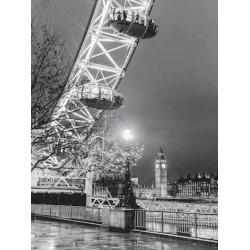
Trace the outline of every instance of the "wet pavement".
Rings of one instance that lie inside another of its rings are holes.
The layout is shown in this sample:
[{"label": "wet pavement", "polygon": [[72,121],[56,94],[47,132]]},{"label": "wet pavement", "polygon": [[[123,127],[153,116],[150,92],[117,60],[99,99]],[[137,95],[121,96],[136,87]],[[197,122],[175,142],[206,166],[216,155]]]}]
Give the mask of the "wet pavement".
[{"label": "wet pavement", "polygon": [[137,233],[116,233],[110,232],[106,229],[93,228],[84,226],[66,223],[40,220],[32,220],[31,227],[31,249],[33,250],[37,249],[46,250],[92,250],[107,249],[136,250],[199,250],[197,249],[206,250],[211,250],[216,248],[188,242],[180,241],[145,235]]}]

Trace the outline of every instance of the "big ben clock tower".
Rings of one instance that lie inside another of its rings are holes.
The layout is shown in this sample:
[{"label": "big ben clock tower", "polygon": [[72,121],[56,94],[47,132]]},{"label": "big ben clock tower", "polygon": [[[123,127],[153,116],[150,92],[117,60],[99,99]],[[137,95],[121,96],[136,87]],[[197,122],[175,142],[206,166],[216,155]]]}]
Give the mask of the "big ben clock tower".
[{"label": "big ben clock tower", "polygon": [[155,186],[158,192],[158,195],[162,198],[168,197],[167,196],[167,162],[163,153],[162,149],[161,147],[158,153],[155,162]]}]

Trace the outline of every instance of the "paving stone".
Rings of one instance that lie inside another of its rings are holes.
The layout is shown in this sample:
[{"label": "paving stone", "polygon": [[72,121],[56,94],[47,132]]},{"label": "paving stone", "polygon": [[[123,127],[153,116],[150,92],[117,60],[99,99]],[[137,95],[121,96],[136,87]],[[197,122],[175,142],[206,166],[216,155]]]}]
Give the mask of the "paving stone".
[{"label": "paving stone", "polygon": [[214,247],[205,246],[192,243],[168,239],[140,234],[138,233],[118,233],[110,232],[105,229],[94,228],[61,222],[48,221],[42,220],[32,220],[31,227],[31,250],[95,250],[106,249],[135,250],[207,250],[218,249]]}]

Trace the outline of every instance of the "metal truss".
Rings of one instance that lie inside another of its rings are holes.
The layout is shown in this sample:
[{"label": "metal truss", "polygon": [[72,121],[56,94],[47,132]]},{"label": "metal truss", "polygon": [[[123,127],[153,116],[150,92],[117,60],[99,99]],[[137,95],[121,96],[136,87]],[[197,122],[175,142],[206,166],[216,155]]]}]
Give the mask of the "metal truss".
[{"label": "metal truss", "polygon": [[88,198],[91,202],[90,202],[89,206],[94,207],[100,208],[107,207],[113,208],[114,207],[119,203],[119,198],[115,197],[112,197],[112,196],[108,190],[107,186],[106,188],[95,186],[94,187],[93,192],[93,196]]},{"label": "metal truss", "polygon": [[54,117],[63,117],[63,121],[67,120],[72,126],[66,127],[59,119],[55,119],[55,127],[60,137],[60,131],[73,131],[76,137],[81,137],[85,135],[88,130],[99,117],[103,110],[98,110],[91,108],[89,108],[77,100],[76,95],[80,86],[87,82],[97,85],[107,86],[113,89],[117,89],[121,80],[125,75],[126,70],[136,48],[140,40],[118,32],[107,25],[107,17],[111,9],[118,7],[130,9],[136,9],[149,15],[154,0],[99,0],[84,42],[80,51],[76,64],[66,88],[68,90],[59,102]]},{"label": "metal truss", "polygon": [[[218,214],[218,205],[216,204],[203,204],[187,203],[160,201],[162,202],[148,200],[136,199],[136,203],[143,209],[151,211],[157,211],[178,212],[198,213],[205,214]],[[105,197],[101,197],[93,196],[95,197],[91,197],[92,201],[90,205],[94,207],[101,208],[104,206],[108,207],[113,208],[119,203],[119,198]]]},{"label": "metal truss", "polygon": [[[127,68],[137,46],[139,42],[139,39],[131,37],[125,34],[120,33],[107,25],[109,11],[114,8],[123,8],[140,11],[141,13],[150,14],[151,9],[155,0],[99,0],[96,7],[84,41],[80,49],[80,52],[66,87],[65,93],[59,101],[57,106],[53,114],[53,121],[51,125],[59,139],[66,134],[79,141],[85,140],[89,135],[94,124],[100,117],[105,110],[96,109],[87,107],[76,97],[80,87],[89,82],[99,86],[107,86],[116,90],[125,74]],[[44,167],[56,168],[68,160],[52,156],[41,164]],[[49,149],[44,149],[44,154],[49,156]]]},{"label": "metal truss", "polygon": [[105,197],[107,198],[103,197],[89,197],[89,198],[91,201],[90,205],[88,206],[92,207],[101,208],[105,207],[114,208],[119,202],[119,198]]},{"label": "metal truss", "polygon": [[146,210],[162,211],[177,212],[184,212],[210,214],[218,214],[218,205],[216,204],[212,204],[208,203],[204,204],[186,203],[179,202],[161,201],[157,201],[143,200],[137,199],[136,201],[138,205],[142,208]]}]

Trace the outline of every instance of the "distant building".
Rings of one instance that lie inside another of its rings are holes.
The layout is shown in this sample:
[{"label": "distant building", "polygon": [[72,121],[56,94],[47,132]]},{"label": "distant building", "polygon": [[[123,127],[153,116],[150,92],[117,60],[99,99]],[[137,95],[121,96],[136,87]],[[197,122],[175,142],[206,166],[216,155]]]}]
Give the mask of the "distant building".
[{"label": "distant building", "polygon": [[153,184],[149,186],[141,185],[136,185],[133,187],[134,193],[137,197],[144,198],[156,198],[154,197],[161,198],[166,198],[167,196],[167,161],[163,153],[163,151],[161,147],[160,149],[155,160],[155,166],[154,164],[155,172],[155,185]]},{"label": "distant building", "polygon": [[160,148],[160,150],[155,161],[155,187],[158,191],[159,189],[159,196],[162,197],[167,197],[167,162],[163,153],[162,148]]},{"label": "distant building", "polygon": [[138,185],[138,181],[139,181],[137,177],[133,176],[135,177],[131,178],[131,182],[132,181],[134,185]]},{"label": "distant building", "polygon": [[[136,197],[141,198],[146,198],[150,199],[159,198],[188,199],[192,199],[217,198],[218,194],[218,176],[213,177],[213,174],[196,174],[194,178],[192,178],[189,173],[185,179],[181,174],[181,178],[177,180],[172,183],[167,183],[167,168],[168,170],[167,160],[163,152],[162,148],[160,148],[155,160],[154,168],[155,172],[155,183],[150,185],[143,185],[139,184],[139,178],[134,176],[131,180],[133,183],[133,191]],[[96,181],[94,185],[95,193],[99,195],[104,194],[106,195],[109,192],[112,197],[117,197],[122,188],[123,178],[117,177],[113,177],[115,178],[107,179],[101,178],[100,180]]]},{"label": "distant building", "polygon": [[[133,183],[133,191],[136,197],[141,198],[150,198],[148,199],[157,198],[167,198],[167,161],[163,153],[162,147],[160,149],[155,160],[154,168],[155,170],[155,184],[147,185],[140,185],[138,177],[134,177],[130,179]],[[108,191],[112,197],[117,197],[122,189],[123,178],[117,177],[111,178],[102,178],[95,181],[94,186],[94,194],[99,195],[107,195]]]},{"label": "distant building", "polygon": [[141,198],[146,198],[151,199],[155,197],[158,197],[159,195],[159,189],[158,191],[152,183],[151,187],[150,185],[138,185],[133,187],[133,191],[136,197]]},{"label": "distant building", "polygon": [[182,174],[180,178],[180,179],[171,184],[171,189],[168,190],[168,194],[174,198],[182,199],[199,198],[217,198],[218,196],[218,176],[213,177],[213,173],[209,175],[204,173],[202,174],[204,175],[196,174],[194,178],[191,178],[190,174],[187,175],[187,178],[183,178]]}]

